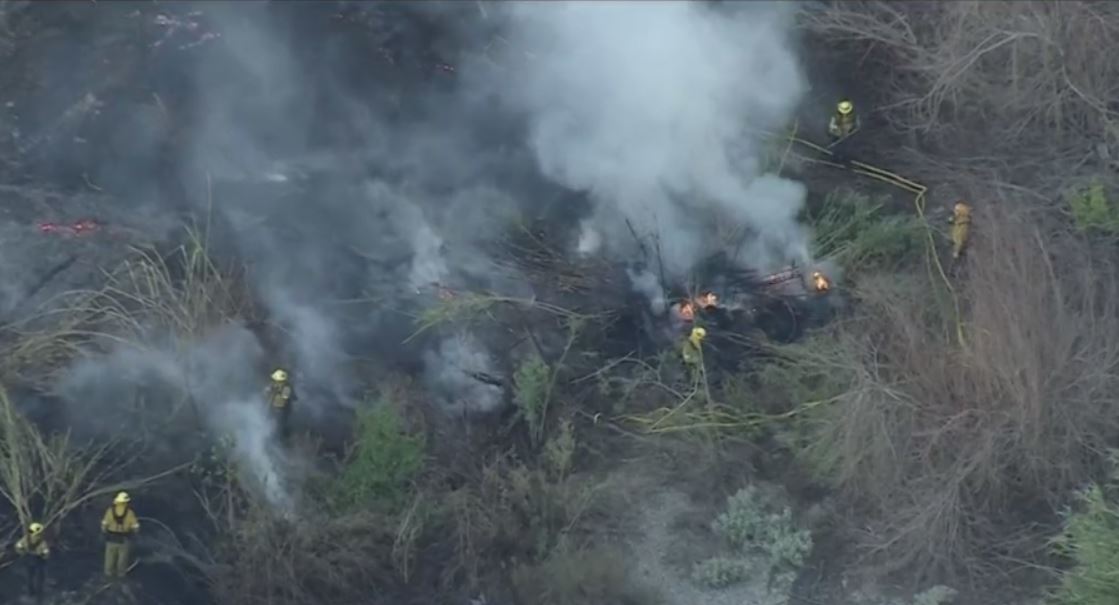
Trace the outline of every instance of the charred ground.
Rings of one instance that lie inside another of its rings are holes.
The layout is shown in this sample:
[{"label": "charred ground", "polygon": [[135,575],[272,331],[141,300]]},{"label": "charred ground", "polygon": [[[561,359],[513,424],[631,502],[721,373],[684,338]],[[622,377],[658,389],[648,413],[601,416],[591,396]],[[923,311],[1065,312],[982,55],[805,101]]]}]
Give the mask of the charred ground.
[{"label": "charred ground", "polygon": [[[0,481],[11,508],[1,518],[10,537],[31,517],[51,513],[51,602],[266,603],[491,603],[551,604],[880,603],[942,583],[960,590],[960,602],[1017,603],[1005,580],[1027,588],[1049,582],[1059,562],[1044,548],[1075,488],[1106,476],[1106,449],[1115,443],[1115,215],[1105,199],[1085,212],[1069,192],[1114,183],[1110,62],[1084,59],[1079,39],[1114,40],[1115,11],[1093,3],[807,4],[799,18],[813,90],[803,98],[791,139],[777,133],[765,140],[766,168],[805,183],[815,265],[784,273],[742,268],[759,230],[715,223],[724,253],[707,256],[684,275],[667,276],[659,233],[615,232],[629,257],[576,253],[597,192],[552,184],[529,147],[529,122],[497,95],[461,91],[463,71],[501,56],[500,19],[483,4],[326,3],[188,4],[1,2],[0,7],[0,269],[0,373],[4,386]],[[96,523],[108,493],[120,485],[133,490],[145,526],[137,566],[126,589],[102,586]],[[850,157],[918,179],[928,188],[916,195],[904,179],[864,173],[816,148],[832,101],[848,93],[865,112],[864,131],[844,149]],[[295,369],[297,438],[281,447],[256,406],[262,378],[276,365]],[[963,263],[949,264],[941,225],[951,202],[964,195],[977,202],[976,236]],[[740,494],[739,523],[760,523],[745,546],[710,524]],[[708,328],[701,372],[680,363],[680,343],[696,325]],[[11,565],[0,581],[14,595],[22,580]],[[828,292],[815,292],[814,270],[826,273]],[[66,464],[96,459],[88,475]],[[35,440],[70,433],[67,444]],[[1020,32],[1001,28],[1013,14]]]}]

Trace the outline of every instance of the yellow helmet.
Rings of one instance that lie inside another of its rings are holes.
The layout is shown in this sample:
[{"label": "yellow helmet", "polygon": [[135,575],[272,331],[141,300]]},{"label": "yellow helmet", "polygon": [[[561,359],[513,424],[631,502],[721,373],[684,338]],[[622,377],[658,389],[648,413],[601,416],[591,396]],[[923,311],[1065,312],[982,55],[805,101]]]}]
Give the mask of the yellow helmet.
[{"label": "yellow helmet", "polygon": [[126,504],[130,502],[130,497],[128,493],[122,491],[117,494],[112,503],[116,505],[121,504]]},{"label": "yellow helmet", "polygon": [[970,216],[971,208],[966,202],[960,201],[955,204],[954,209],[954,214],[958,216]]},{"label": "yellow helmet", "polygon": [[848,100],[843,100],[838,103],[837,108],[838,113],[842,115],[847,115],[853,112],[854,108],[853,103]]},{"label": "yellow helmet", "polygon": [[282,369],[276,369],[271,375],[272,380],[276,382],[284,382],[287,380],[288,376],[287,372]]},{"label": "yellow helmet", "polygon": [[41,523],[33,522],[28,527],[29,533],[34,536],[39,534],[43,532],[44,527]]},{"label": "yellow helmet", "polygon": [[691,339],[695,341],[699,341],[705,338],[707,333],[705,329],[701,327],[697,327],[692,329],[691,335]]}]

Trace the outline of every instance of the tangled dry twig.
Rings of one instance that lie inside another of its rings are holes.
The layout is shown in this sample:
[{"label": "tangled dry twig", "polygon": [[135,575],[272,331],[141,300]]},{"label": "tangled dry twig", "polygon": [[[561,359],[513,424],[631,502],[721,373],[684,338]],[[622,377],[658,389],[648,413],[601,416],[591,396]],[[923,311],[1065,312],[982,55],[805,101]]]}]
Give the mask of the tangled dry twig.
[{"label": "tangled dry twig", "polygon": [[877,90],[886,90],[877,109],[890,124],[903,131],[915,131],[943,142],[958,142],[970,130],[983,133],[985,148],[1073,147],[1090,149],[1101,140],[1113,145],[1119,138],[1116,126],[1119,110],[1111,101],[1119,91],[1119,59],[1098,49],[1113,47],[1119,40],[1119,8],[1108,2],[921,2],[897,3],[876,1],[822,3],[803,13],[803,23],[811,30],[846,44],[867,59],[862,70]]}]

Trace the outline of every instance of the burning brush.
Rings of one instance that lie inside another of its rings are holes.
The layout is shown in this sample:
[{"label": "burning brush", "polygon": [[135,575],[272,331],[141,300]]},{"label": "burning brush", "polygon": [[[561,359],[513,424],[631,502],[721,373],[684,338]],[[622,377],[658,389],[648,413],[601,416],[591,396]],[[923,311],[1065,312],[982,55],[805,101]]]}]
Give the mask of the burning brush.
[{"label": "burning brush", "polygon": [[713,292],[705,292],[692,299],[688,299],[680,302],[673,306],[674,312],[677,318],[688,323],[694,321],[697,310],[706,311],[711,311],[718,308],[719,300],[718,296]]},{"label": "burning brush", "polygon": [[814,271],[811,275],[812,286],[815,292],[819,294],[827,293],[831,288],[831,282],[827,276],[820,271]]}]

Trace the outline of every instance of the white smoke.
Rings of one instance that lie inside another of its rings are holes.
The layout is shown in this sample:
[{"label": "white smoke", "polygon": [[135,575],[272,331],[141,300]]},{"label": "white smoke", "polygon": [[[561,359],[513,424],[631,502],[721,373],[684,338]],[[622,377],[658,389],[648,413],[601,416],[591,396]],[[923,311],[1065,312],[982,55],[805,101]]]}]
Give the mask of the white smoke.
[{"label": "white smoke", "polygon": [[433,284],[440,284],[445,281],[448,274],[447,266],[442,256],[443,240],[426,222],[419,226],[413,235],[413,255],[409,279],[413,288],[417,290]]},{"label": "white smoke", "polygon": [[457,414],[484,413],[498,409],[503,402],[503,391],[500,386],[478,379],[483,378],[499,379],[493,358],[474,337],[467,333],[461,333],[441,341],[438,350],[425,353],[424,358],[425,381],[433,390],[445,408]]},{"label": "white smoke", "polygon": [[666,310],[666,302],[663,288],[656,275],[647,270],[638,271],[631,269],[627,269],[627,274],[634,290],[644,296],[649,301],[651,313],[658,315],[662,313]]},{"label": "white smoke", "polygon": [[589,220],[583,220],[580,225],[580,234],[576,249],[580,256],[588,256],[598,252],[602,245],[602,238],[600,233],[591,225]]},{"label": "white smoke", "polygon": [[758,239],[757,253],[738,262],[761,269],[807,256],[806,234],[795,220],[807,193],[801,184],[763,173],[763,131],[783,129],[806,87],[788,36],[792,6],[756,3],[632,2],[552,2],[503,4],[510,29],[502,69],[488,84],[506,101],[529,116],[531,145],[546,176],[568,187],[589,192],[595,202],[595,222],[603,227],[605,243],[620,254],[632,239],[625,224],[627,220],[639,234],[658,238],[667,274],[680,278],[702,257],[721,248],[714,235],[716,225],[747,225]]},{"label": "white smoke", "polygon": [[276,427],[266,411],[267,404],[259,398],[228,402],[213,409],[207,416],[215,431],[237,427],[234,436],[232,453],[236,461],[249,470],[249,476],[269,503],[282,512],[291,513],[294,509],[294,504],[285,475],[281,471],[281,467],[278,463],[283,457],[274,438]]},{"label": "white smoke", "polygon": [[[85,357],[70,366],[56,385],[57,393],[72,403],[72,409],[82,414],[82,424],[96,431],[117,434],[123,426],[155,426],[181,416],[175,414],[177,405],[192,406],[212,434],[233,439],[233,460],[273,506],[282,511],[292,511],[293,499],[288,488],[283,455],[275,446],[273,421],[267,416],[267,404],[263,396],[264,380],[258,379],[255,370],[264,353],[252,332],[242,327],[230,325],[212,333],[202,340],[163,348],[120,345],[108,354]],[[137,406],[133,402],[140,400],[146,404]]]}]

